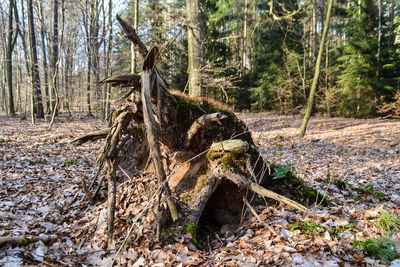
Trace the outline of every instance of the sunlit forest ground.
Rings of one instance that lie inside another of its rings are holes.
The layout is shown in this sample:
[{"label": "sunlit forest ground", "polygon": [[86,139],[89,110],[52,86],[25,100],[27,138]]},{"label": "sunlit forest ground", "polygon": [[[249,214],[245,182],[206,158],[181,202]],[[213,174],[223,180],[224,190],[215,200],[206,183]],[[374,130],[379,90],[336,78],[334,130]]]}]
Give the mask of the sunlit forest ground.
[{"label": "sunlit forest ground", "polygon": [[[317,266],[328,263],[332,266],[385,264],[383,260],[375,260],[359,248],[353,248],[354,241],[378,238],[385,235],[375,222],[384,211],[400,217],[400,122],[389,120],[360,120],[336,118],[311,118],[305,139],[297,136],[303,118],[257,114],[238,114],[246,122],[265,159],[270,163],[294,166],[296,174],[321,191],[333,203],[333,207],[310,207],[309,214],[303,214],[278,203],[254,207],[262,220],[269,225],[270,229],[265,228],[254,218],[244,223],[238,231],[229,236],[219,235],[217,248],[201,252],[177,242],[163,248],[128,248],[119,258],[120,263],[130,265],[136,263],[145,265],[164,264],[196,264],[203,263],[214,265],[229,263],[240,265],[274,264]],[[105,124],[93,119],[70,119],[63,115],[58,117],[53,131],[47,131],[48,123],[42,122],[32,125],[29,121],[0,116],[0,237],[31,235],[49,237],[31,244],[15,246],[0,244],[0,265],[11,264],[49,264],[68,265],[79,264],[104,266],[112,261],[115,254],[115,246],[106,242],[105,227],[105,206],[103,200],[91,206],[85,198],[81,185],[83,179],[88,185],[96,173],[94,158],[100,142],[76,147],[68,143],[75,137],[103,128]],[[398,232],[391,235],[399,254],[400,236]],[[317,226],[306,232],[308,221]]]}]

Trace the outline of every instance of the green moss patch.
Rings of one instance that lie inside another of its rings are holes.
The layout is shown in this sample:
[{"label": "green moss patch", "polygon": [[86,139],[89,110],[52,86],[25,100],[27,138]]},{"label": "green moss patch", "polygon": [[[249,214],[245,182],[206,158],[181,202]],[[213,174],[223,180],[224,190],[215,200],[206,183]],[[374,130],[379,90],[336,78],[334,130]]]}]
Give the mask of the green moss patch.
[{"label": "green moss patch", "polygon": [[174,94],[174,97],[176,101],[177,120],[179,125],[181,126],[184,131],[189,129],[189,128],[196,119],[205,114],[209,114],[219,112],[229,117],[234,117],[234,114],[230,111],[221,107],[217,103],[213,103],[210,101],[204,100],[202,101],[182,95]]},{"label": "green moss patch", "polygon": [[230,153],[226,153],[220,160],[221,164],[226,168],[228,169],[235,168],[241,168],[245,163],[245,155],[243,154]]},{"label": "green moss patch", "polygon": [[270,166],[272,177],[275,182],[280,185],[282,184],[286,186],[287,191],[298,201],[306,205],[311,205],[318,201],[318,205],[320,202],[322,206],[332,206],[332,204],[329,200],[316,190],[308,185],[301,179],[294,174],[294,167],[290,165],[283,165],[271,164]]}]

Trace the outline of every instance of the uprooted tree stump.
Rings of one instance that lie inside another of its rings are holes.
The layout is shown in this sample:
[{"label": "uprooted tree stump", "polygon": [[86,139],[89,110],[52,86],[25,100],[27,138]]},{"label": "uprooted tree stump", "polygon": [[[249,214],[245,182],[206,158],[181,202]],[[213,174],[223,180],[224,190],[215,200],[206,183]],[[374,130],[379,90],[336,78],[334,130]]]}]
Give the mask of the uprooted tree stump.
[{"label": "uprooted tree stump", "polygon": [[[156,47],[149,52],[137,35],[134,29],[119,17],[117,17],[128,38],[133,42],[144,59],[142,76],[132,74],[109,78],[102,81],[111,85],[130,87],[132,92],[141,92],[141,100],[127,100],[118,107],[112,117],[111,127],[73,140],[77,144],[100,139],[105,139],[96,159],[99,170],[105,169],[108,185],[108,232],[112,236],[114,225],[114,214],[116,199],[117,169],[121,168],[128,177],[150,177],[158,180],[158,187],[150,193],[158,199],[150,205],[156,206],[159,214],[156,225],[155,235],[164,239],[180,231],[185,231],[194,226],[202,226],[211,220],[218,229],[225,225],[238,225],[241,218],[244,201],[247,205],[259,197],[267,197],[303,211],[307,209],[301,204],[312,204],[316,199],[318,193],[289,171],[284,178],[274,180],[274,165],[269,166],[260,155],[247,127],[228,107],[206,98],[192,98],[178,91],[168,91],[155,66],[159,53]],[[93,185],[86,191],[90,198],[96,195],[101,185],[101,179],[93,193],[89,192]],[[162,203],[166,203],[167,209],[163,209]]]}]

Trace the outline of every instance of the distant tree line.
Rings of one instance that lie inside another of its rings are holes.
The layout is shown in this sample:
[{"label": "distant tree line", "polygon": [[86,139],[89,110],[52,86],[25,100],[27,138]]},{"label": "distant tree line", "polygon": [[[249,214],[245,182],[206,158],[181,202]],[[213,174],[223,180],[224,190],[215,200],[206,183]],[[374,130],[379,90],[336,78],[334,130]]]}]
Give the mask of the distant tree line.
[{"label": "distant tree line", "polygon": [[[140,72],[142,63],[140,57],[135,56],[136,51],[121,35],[114,18],[117,11],[133,25],[147,44],[160,46],[163,52],[158,66],[170,88],[184,91],[190,94],[210,97],[230,105],[237,110],[266,111],[282,114],[300,114],[304,111],[310,91],[314,73],[328,6],[328,0],[299,1],[295,0],[166,0],[132,0],[125,6],[119,6],[111,0],[43,0],[8,0],[0,3],[0,33],[5,37],[0,40],[1,71],[0,76],[0,109],[10,114],[21,113],[33,113],[38,118],[59,110],[107,118],[114,100],[124,93],[122,89],[112,89],[98,83],[107,76],[129,72]],[[320,73],[316,85],[314,111],[321,115],[365,118],[374,116],[399,117],[400,111],[400,51],[399,4],[393,0],[336,0],[333,4],[332,13],[320,65]]]}]

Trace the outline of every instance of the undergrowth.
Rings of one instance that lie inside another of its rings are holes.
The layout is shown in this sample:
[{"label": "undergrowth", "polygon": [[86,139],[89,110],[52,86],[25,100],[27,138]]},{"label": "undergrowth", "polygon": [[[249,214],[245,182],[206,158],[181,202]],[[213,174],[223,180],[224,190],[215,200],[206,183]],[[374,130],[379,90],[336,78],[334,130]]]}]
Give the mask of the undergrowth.
[{"label": "undergrowth", "polygon": [[389,237],[399,230],[400,228],[400,219],[395,215],[383,209],[380,213],[379,217],[375,220],[375,225],[381,230],[382,234],[387,236]]},{"label": "undergrowth", "polygon": [[328,232],[330,236],[335,237],[339,239],[341,239],[342,238],[338,235],[341,233],[343,233],[347,231],[355,229],[357,224],[358,224],[358,221],[353,221],[347,225],[336,226],[328,228],[327,232]]},{"label": "undergrowth", "polygon": [[292,225],[292,226],[290,229],[290,231],[300,230],[300,233],[305,235],[313,233],[317,235],[325,230],[323,226],[318,224],[314,224],[312,220],[305,220],[307,221],[299,222],[298,222]]},{"label": "undergrowth", "polygon": [[389,200],[386,194],[383,193],[378,191],[375,191],[374,187],[371,185],[366,185],[368,186],[358,188],[357,191],[359,193],[369,196],[369,195],[374,197],[375,198],[379,200],[385,200],[385,201]]},{"label": "undergrowth", "polygon": [[386,237],[380,237],[380,238],[373,240],[357,241],[353,243],[353,248],[359,247],[364,250],[367,254],[377,260],[382,259],[387,263],[389,263],[394,260],[397,259],[396,247],[394,243],[390,238]]},{"label": "undergrowth", "polygon": [[294,173],[295,170],[294,169],[293,165],[289,164],[284,165],[276,164],[278,165],[273,165],[273,170],[274,170],[272,174],[274,180],[275,179],[281,179],[287,177],[290,173]]}]

